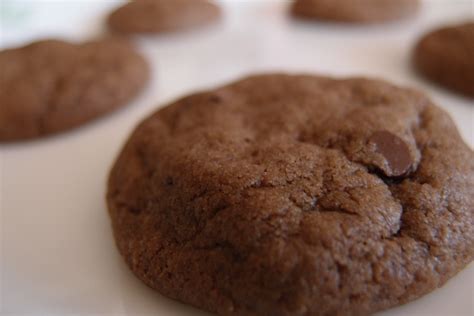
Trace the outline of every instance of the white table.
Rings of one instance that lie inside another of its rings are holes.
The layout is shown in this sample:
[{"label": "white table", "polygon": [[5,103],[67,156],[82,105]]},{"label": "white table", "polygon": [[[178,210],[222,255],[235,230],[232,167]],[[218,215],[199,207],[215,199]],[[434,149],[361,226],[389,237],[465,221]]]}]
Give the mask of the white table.
[{"label": "white table", "polygon": [[[225,18],[218,26],[188,33],[138,39],[137,44],[152,63],[154,76],[146,91],[127,108],[87,126],[55,137],[14,145],[0,146],[1,288],[0,312],[4,315],[200,315],[207,314],[161,296],[138,281],[127,268],[115,248],[104,201],[106,177],[110,167],[127,136],[140,119],[157,108],[182,95],[229,81],[249,73],[264,71],[315,72],[340,76],[361,75],[381,77],[400,84],[420,88],[430,94],[435,101],[452,115],[463,137],[472,147],[474,143],[474,106],[471,101],[441,89],[415,76],[409,64],[410,52],[415,40],[425,31],[440,24],[458,21],[473,16],[474,4],[472,0],[448,0],[426,1],[419,18],[406,22],[372,27],[351,27],[329,24],[294,22],[285,15],[286,1],[228,1],[224,3]],[[22,1],[0,0],[0,47],[18,45],[39,37],[56,36],[77,40],[98,36],[104,31],[103,20],[105,14],[118,3],[111,1]],[[474,315],[474,265],[472,264],[441,288],[411,304],[384,312],[379,315],[464,315]]]}]

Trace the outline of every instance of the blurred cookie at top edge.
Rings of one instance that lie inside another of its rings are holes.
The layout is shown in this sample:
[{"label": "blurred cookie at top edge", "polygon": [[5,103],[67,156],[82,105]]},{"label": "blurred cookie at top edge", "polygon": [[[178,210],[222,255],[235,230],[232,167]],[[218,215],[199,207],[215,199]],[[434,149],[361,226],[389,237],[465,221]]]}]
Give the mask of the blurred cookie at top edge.
[{"label": "blurred cookie at top edge", "polygon": [[420,0],[295,0],[291,7],[291,14],[297,17],[306,19],[330,21],[359,24],[366,24],[379,23],[400,20],[414,16],[418,12],[420,5]]},{"label": "blurred cookie at top edge", "polygon": [[211,24],[219,19],[221,12],[219,7],[210,1],[202,0],[140,0],[127,3],[113,11],[108,17],[107,22],[108,26],[112,31],[125,34],[155,34],[189,30]]},{"label": "blurred cookie at top edge", "polygon": [[472,98],[474,97],[474,19],[460,24],[442,27],[423,35],[416,45],[413,54],[413,63],[416,70],[422,75],[428,79],[452,90],[456,91]]}]

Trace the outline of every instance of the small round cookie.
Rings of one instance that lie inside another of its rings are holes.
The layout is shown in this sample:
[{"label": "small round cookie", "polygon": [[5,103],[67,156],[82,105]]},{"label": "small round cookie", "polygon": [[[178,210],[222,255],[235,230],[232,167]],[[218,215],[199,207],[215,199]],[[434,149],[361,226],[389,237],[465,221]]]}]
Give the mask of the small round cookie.
[{"label": "small round cookie", "polygon": [[408,302],[437,288],[474,259],[474,154],[462,140],[451,118],[422,94],[381,81],[357,78],[342,80],[313,76],[273,74],[250,77],[217,89],[188,96],[151,115],[136,128],[112,169],[108,184],[107,202],[117,246],[130,268],[142,280],[165,295],[222,315],[363,315]]},{"label": "small round cookie", "polygon": [[109,38],[81,44],[74,44],[58,40],[42,40],[23,47],[4,50],[0,52],[0,68],[2,72],[0,79],[0,141],[6,142],[34,138],[63,131],[83,124],[126,104],[144,87],[149,75],[148,65],[129,43],[116,39]]},{"label": "small round cookie", "polygon": [[418,72],[430,80],[474,99],[474,20],[463,24],[441,28],[424,35],[419,41],[414,49],[413,58],[413,62],[415,67]]},{"label": "small round cookie", "polygon": [[218,6],[206,0],[141,0],[128,3],[112,12],[108,18],[108,25],[111,30],[122,33],[162,33],[190,29],[208,24],[216,21],[220,15],[220,11]]},{"label": "small round cookie", "polygon": [[298,17],[309,19],[324,20],[339,22],[356,23],[376,23],[403,19],[412,16],[418,11],[419,5],[419,0],[327,0],[295,0],[292,6],[292,14]]}]

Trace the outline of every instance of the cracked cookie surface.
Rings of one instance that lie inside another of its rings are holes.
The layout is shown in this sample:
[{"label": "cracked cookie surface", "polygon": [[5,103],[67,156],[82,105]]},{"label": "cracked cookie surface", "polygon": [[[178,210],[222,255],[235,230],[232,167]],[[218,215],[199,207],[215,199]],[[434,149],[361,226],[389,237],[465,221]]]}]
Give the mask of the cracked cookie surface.
[{"label": "cracked cookie surface", "polygon": [[229,85],[183,98],[151,115],[136,128],[111,170],[108,186],[107,200],[117,246],[131,269],[142,280],[165,295],[222,315],[357,315],[370,313],[408,302],[440,286],[472,260],[474,253],[474,154],[462,140],[449,116],[420,93],[381,81],[357,78],[343,80],[317,76],[270,74],[249,77]]},{"label": "cracked cookie surface", "polygon": [[148,78],[148,67],[144,59],[125,41],[110,38],[81,44],[74,44],[58,40],[44,40],[32,43],[23,47],[7,49],[0,52],[0,141],[12,141],[34,138],[67,130],[85,123],[124,105],[142,89]]}]

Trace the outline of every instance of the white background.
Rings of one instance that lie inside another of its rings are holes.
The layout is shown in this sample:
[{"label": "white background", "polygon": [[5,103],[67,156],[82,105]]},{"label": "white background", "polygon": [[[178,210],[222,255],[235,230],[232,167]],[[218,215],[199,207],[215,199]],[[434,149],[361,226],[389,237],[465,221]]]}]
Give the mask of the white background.
[{"label": "white background", "polygon": [[[250,0],[223,2],[224,18],[218,25],[193,32],[136,39],[137,44],[153,66],[153,79],[140,97],[127,108],[77,130],[41,140],[12,145],[0,145],[0,265],[1,277],[0,310],[2,315],[207,315],[198,310],[170,300],[149,289],[131,274],[116,251],[104,201],[105,185],[109,169],[131,129],[147,114],[177,97],[201,89],[215,86],[253,72],[268,71],[314,72],[338,76],[361,75],[385,78],[396,83],[423,89],[454,118],[463,137],[472,147],[474,143],[474,105],[472,101],[438,88],[416,76],[410,66],[410,53],[415,41],[423,32],[441,24],[461,21],[474,15],[474,2],[469,0],[451,0],[425,1],[422,11],[416,19],[399,23],[366,27],[353,27],[331,24],[295,22],[286,15],[287,2]],[[81,41],[104,33],[103,17],[118,2],[110,1],[22,1],[0,0],[0,47],[24,44],[28,40],[52,36]],[[474,315],[474,267],[473,263],[442,288],[412,303],[380,314],[385,315]]]}]

